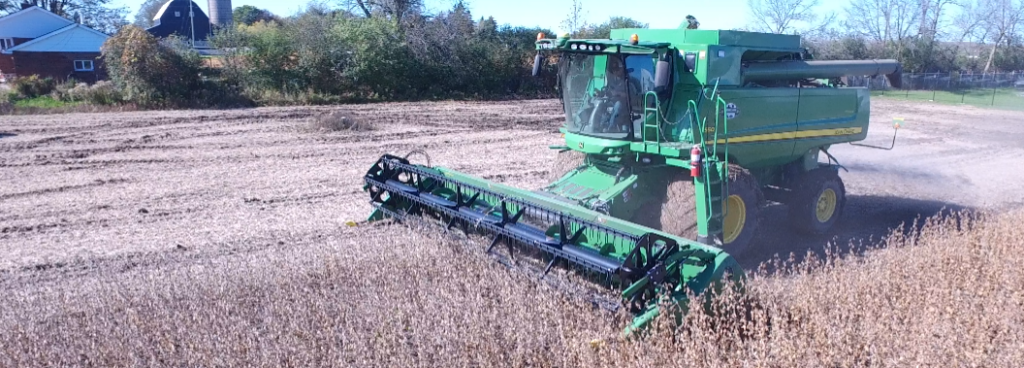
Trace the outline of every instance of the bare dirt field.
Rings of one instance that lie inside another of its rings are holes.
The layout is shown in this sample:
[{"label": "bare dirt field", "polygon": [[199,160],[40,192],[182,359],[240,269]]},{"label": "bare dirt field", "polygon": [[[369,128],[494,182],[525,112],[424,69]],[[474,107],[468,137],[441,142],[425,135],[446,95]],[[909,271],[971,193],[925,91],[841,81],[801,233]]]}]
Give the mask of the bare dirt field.
[{"label": "bare dirt field", "polygon": [[[501,273],[466,255],[440,246],[436,236],[418,237],[411,231],[344,226],[369,214],[370,207],[360,189],[361,176],[381,154],[426,150],[432,163],[517,186],[535,188],[544,184],[562,116],[557,100],[495,103],[412,103],[314,108],[269,108],[229,111],[156,112],[0,117],[0,294],[0,324],[20,336],[0,343],[0,351],[11,364],[53,359],[57,365],[131,365],[169,358],[190,365],[221,365],[214,352],[218,346],[247,361],[319,364],[334,352],[320,352],[335,334],[365,338],[339,355],[405,365],[394,353],[428,366],[442,361],[439,351],[487,350],[471,362],[511,359],[510,365],[536,365],[524,357],[591,338],[575,328],[606,328],[546,299],[547,292],[520,285],[501,290],[513,281],[493,281]],[[842,173],[849,196],[846,214],[834,236],[813,239],[796,237],[772,214],[763,222],[757,248],[739,260],[750,269],[778,254],[818,252],[830,241],[840,244],[882,238],[894,227],[950,209],[1012,210],[1023,205],[1024,113],[875,99],[868,144],[889,145],[892,117],[905,118],[893,151],[842,145],[830,150],[849,171]],[[423,331],[452,330],[457,343],[416,340],[417,353],[397,354],[410,342],[393,336],[383,343],[370,336],[418,327]],[[376,128],[367,132],[315,131],[317,115],[340,110]],[[441,311],[447,302],[466,307],[424,323],[417,311]],[[238,329],[215,330],[212,335],[189,335],[227,320],[237,322]],[[411,306],[389,315],[373,315],[380,305],[394,305],[396,299]],[[148,311],[153,322],[126,332],[121,326],[137,322]],[[539,329],[536,336],[522,337],[511,332],[516,325]],[[330,320],[307,337],[301,323]],[[274,321],[267,327],[244,315],[252,312]],[[485,319],[483,325],[460,326],[462,318]],[[488,336],[495,345],[479,346],[471,336]],[[64,331],[65,336],[38,346],[53,331]],[[573,356],[584,362],[594,358],[584,350]],[[398,298],[394,294],[396,284],[409,288]],[[104,313],[116,315],[112,322],[95,316]],[[300,354],[287,346],[307,344]],[[296,296],[300,311],[287,302]],[[486,291],[466,294],[467,287]],[[345,283],[336,289],[327,282]]]},{"label": "bare dirt field", "polygon": [[[317,238],[341,232],[347,220],[362,220],[371,210],[360,188],[361,176],[382,153],[404,155],[419,148],[427,152],[432,164],[454,168],[492,180],[530,188],[543,186],[554,152],[545,147],[559,142],[556,130],[562,119],[557,101],[499,103],[417,103],[344,107],[355,119],[373,122],[377,129],[367,132],[323,132],[311,130],[318,114],[339,108],[273,108],[231,111],[162,112],[16,117],[0,118],[0,165],[4,173],[0,179],[0,269],[46,268],[125,255],[174,251],[225,252],[289,243],[315,243]],[[1010,208],[1024,203],[1024,171],[1017,170],[1024,153],[1024,113],[874,99],[869,144],[888,146],[892,135],[891,118],[905,118],[894,149],[888,151],[845,145],[833,147],[832,152],[850,171],[842,173],[849,195],[847,214],[834,237],[815,239],[793,237],[773,215],[766,216],[758,248],[740,260],[750,267],[774,255],[820,249],[829,240],[841,242],[879,237],[900,223],[948,209]],[[411,157],[424,163],[421,155]]]}]

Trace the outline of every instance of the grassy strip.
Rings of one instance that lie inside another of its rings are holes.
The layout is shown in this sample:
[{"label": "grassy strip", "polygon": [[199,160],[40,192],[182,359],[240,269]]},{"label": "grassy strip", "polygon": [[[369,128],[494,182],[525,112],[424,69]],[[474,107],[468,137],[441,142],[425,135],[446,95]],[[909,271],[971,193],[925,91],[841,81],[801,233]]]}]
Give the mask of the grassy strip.
[{"label": "grassy strip", "polygon": [[921,90],[873,91],[871,95],[910,100],[921,100],[947,104],[962,104],[979,107],[990,107],[999,109],[1024,110],[1024,92],[1012,89],[974,89],[955,92],[951,91],[931,90],[933,91]]}]

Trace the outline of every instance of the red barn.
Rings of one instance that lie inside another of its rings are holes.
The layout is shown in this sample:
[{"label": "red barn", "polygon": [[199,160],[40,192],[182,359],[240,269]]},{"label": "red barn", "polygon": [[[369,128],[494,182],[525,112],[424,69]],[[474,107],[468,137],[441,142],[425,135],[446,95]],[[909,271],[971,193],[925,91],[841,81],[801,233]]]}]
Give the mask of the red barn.
[{"label": "red barn", "polygon": [[100,55],[100,48],[110,36],[60,16],[36,6],[31,6],[0,18],[0,75],[5,77],[38,75],[42,77],[51,77],[60,82],[72,78],[76,80],[90,83],[107,78]]}]

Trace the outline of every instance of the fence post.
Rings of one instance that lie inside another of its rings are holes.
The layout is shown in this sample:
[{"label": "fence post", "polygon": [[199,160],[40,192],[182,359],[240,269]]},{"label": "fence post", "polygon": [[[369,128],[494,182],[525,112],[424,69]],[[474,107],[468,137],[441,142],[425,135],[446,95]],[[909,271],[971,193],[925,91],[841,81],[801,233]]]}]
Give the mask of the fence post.
[{"label": "fence post", "polygon": [[994,84],[993,89],[992,101],[991,106],[995,106],[996,95],[998,88],[998,82]]}]

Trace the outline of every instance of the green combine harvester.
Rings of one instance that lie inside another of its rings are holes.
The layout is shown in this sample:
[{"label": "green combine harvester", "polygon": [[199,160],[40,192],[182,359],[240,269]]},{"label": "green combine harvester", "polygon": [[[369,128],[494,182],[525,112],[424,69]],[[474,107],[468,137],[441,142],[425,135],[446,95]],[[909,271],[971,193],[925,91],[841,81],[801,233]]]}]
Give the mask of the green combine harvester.
[{"label": "green combine harvester", "polygon": [[731,31],[701,30],[683,26],[678,29],[615,29],[608,39],[571,39],[566,35],[553,39],[538,35],[535,76],[548,55],[557,54],[558,84],[567,122],[560,128],[566,144],[553,148],[580,159],[557,180],[538,190],[515,188],[444,168],[414,164],[403,157],[385,154],[365,175],[365,187],[376,209],[369,220],[436,217],[445,228],[487,235],[491,240],[487,252],[504,243],[512,256],[513,246],[540,255],[545,275],[559,263],[621,292],[621,301],[636,317],[632,327],[642,327],[659,313],[656,296],[667,295],[685,306],[687,289],[696,294],[719,288],[726,279],[741,281],[744,273],[733,257],[757,243],[755,237],[763,203],[770,201],[788,205],[790,222],[796,230],[812,234],[827,233],[843,211],[845,194],[837,160],[828,151],[832,145],[865,140],[869,121],[869,90],[844,87],[845,76],[886,76],[893,86],[900,86],[901,66],[892,60],[815,61],[800,45],[800,36]]}]

